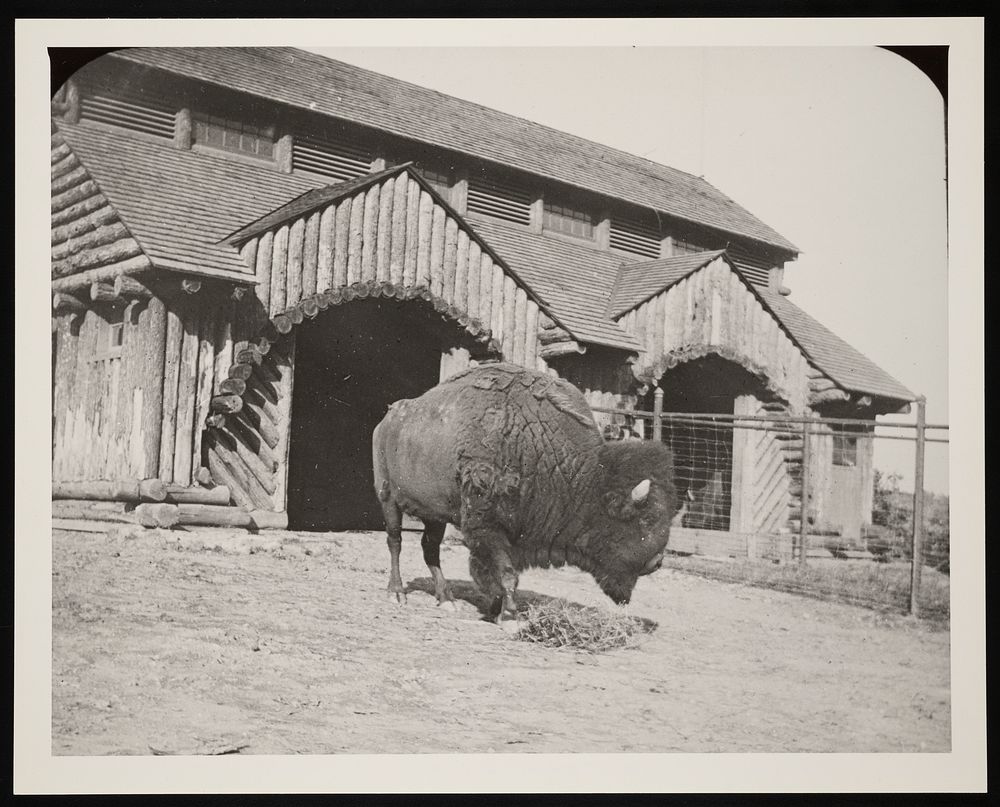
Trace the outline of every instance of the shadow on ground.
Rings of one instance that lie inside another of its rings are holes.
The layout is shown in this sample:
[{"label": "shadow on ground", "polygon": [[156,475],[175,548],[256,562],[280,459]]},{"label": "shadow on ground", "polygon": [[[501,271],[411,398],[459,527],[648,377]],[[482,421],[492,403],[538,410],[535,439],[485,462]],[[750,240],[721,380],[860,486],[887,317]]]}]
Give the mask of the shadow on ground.
[{"label": "shadow on ground", "polygon": [[[532,607],[541,608],[560,605],[568,611],[583,615],[598,615],[603,613],[599,608],[524,589],[517,589],[517,612],[524,617]],[[469,580],[449,580],[449,584],[454,597],[475,607],[480,613],[483,621],[493,621],[488,613],[490,604],[489,599]],[[421,592],[435,597],[435,589],[433,579],[429,577],[413,578],[406,586],[405,593]],[[651,633],[658,628],[658,623],[654,620],[629,614],[630,619],[634,620],[644,633]]]}]

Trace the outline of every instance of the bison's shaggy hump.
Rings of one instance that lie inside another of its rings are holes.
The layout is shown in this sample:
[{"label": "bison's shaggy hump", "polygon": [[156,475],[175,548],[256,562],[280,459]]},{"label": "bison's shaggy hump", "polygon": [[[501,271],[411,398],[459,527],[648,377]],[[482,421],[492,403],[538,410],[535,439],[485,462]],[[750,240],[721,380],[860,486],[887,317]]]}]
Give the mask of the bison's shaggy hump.
[{"label": "bison's shaggy hump", "polygon": [[462,380],[474,375],[473,386],[478,389],[501,391],[507,391],[515,381],[525,388],[538,400],[547,400],[560,411],[571,416],[585,426],[596,425],[589,407],[578,389],[562,379],[543,375],[516,365],[501,363],[483,365],[463,371],[449,378],[443,383],[461,385]]}]

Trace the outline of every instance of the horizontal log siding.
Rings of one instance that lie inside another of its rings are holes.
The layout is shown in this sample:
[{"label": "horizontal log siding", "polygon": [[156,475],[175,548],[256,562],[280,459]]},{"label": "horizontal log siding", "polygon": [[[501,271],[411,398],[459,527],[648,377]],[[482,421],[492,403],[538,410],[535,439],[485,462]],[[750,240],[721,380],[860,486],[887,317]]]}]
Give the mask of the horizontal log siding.
[{"label": "horizontal log siding", "polygon": [[628,312],[619,320],[625,329],[637,337],[645,350],[636,368],[640,377],[656,380],[666,370],[684,357],[713,352],[739,362],[763,378],[768,387],[799,412],[805,408],[809,391],[808,364],[800,350],[724,261],[717,260]]},{"label": "horizontal log siding", "polygon": [[53,278],[61,278],[113,264],[124,264],[129,271],[149,268],[150,263],[115,211],[74,154],[68,148],[60,135],[54,134],[52,139],[51,208],[51,272]]}]

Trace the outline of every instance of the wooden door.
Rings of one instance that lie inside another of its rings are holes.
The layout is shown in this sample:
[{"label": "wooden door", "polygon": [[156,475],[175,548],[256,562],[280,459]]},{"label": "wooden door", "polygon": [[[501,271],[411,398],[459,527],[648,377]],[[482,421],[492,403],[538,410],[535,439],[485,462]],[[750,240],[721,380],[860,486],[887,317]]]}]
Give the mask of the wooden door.
[{"label": "wooden door", "polygon": [[862,515],[862,502],[861,469],[855,466],[833,465],[831,468],[829,494],[825,519],[832,525],[841,527],[841,537],[852,539],[860,538]]}]

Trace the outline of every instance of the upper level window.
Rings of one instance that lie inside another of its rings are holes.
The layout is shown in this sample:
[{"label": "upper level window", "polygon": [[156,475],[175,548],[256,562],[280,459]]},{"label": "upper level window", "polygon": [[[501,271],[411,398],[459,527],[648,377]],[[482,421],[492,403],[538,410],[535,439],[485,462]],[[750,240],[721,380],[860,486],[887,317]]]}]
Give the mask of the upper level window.
[{"label": "upper level window", "polygon": [[833,464],[838,466],[855,467],[857,464],[857,444],[858,440],[857,436],[845,431],[835,431],[833,435],[833,449],[832,460]]},{"label": "upper level window", "polygon": [[448,199],[450,194],[450,190],[452,183],[450,172],[425,167],[418,164],[416,170],[443,198]]},{"label": "upper level window", "polygon": [[673,250],[675,255],[695,253],[706,251],[704,247],[687,240],[675,237],[673,240]]},{"label": "upper level window", "polygon": [[594,221],[591,215],[583,211],[562,205],[545,202],[543,212],[543,229],[592,240],[594,239]]},{"label": "upper level window", "polygon": [[200,145],[269,160],[274,158],[274,127],[257,127],[242,121],[210,115],[199,115],[194,118],[193,142]]},{"label": "upper level window", "polygon": [[115,307],[102,314],[97,323],[98,332],[93,356],[93,360],[115,359],[121,356],[125,336],[124,325],[123,309]]}]

